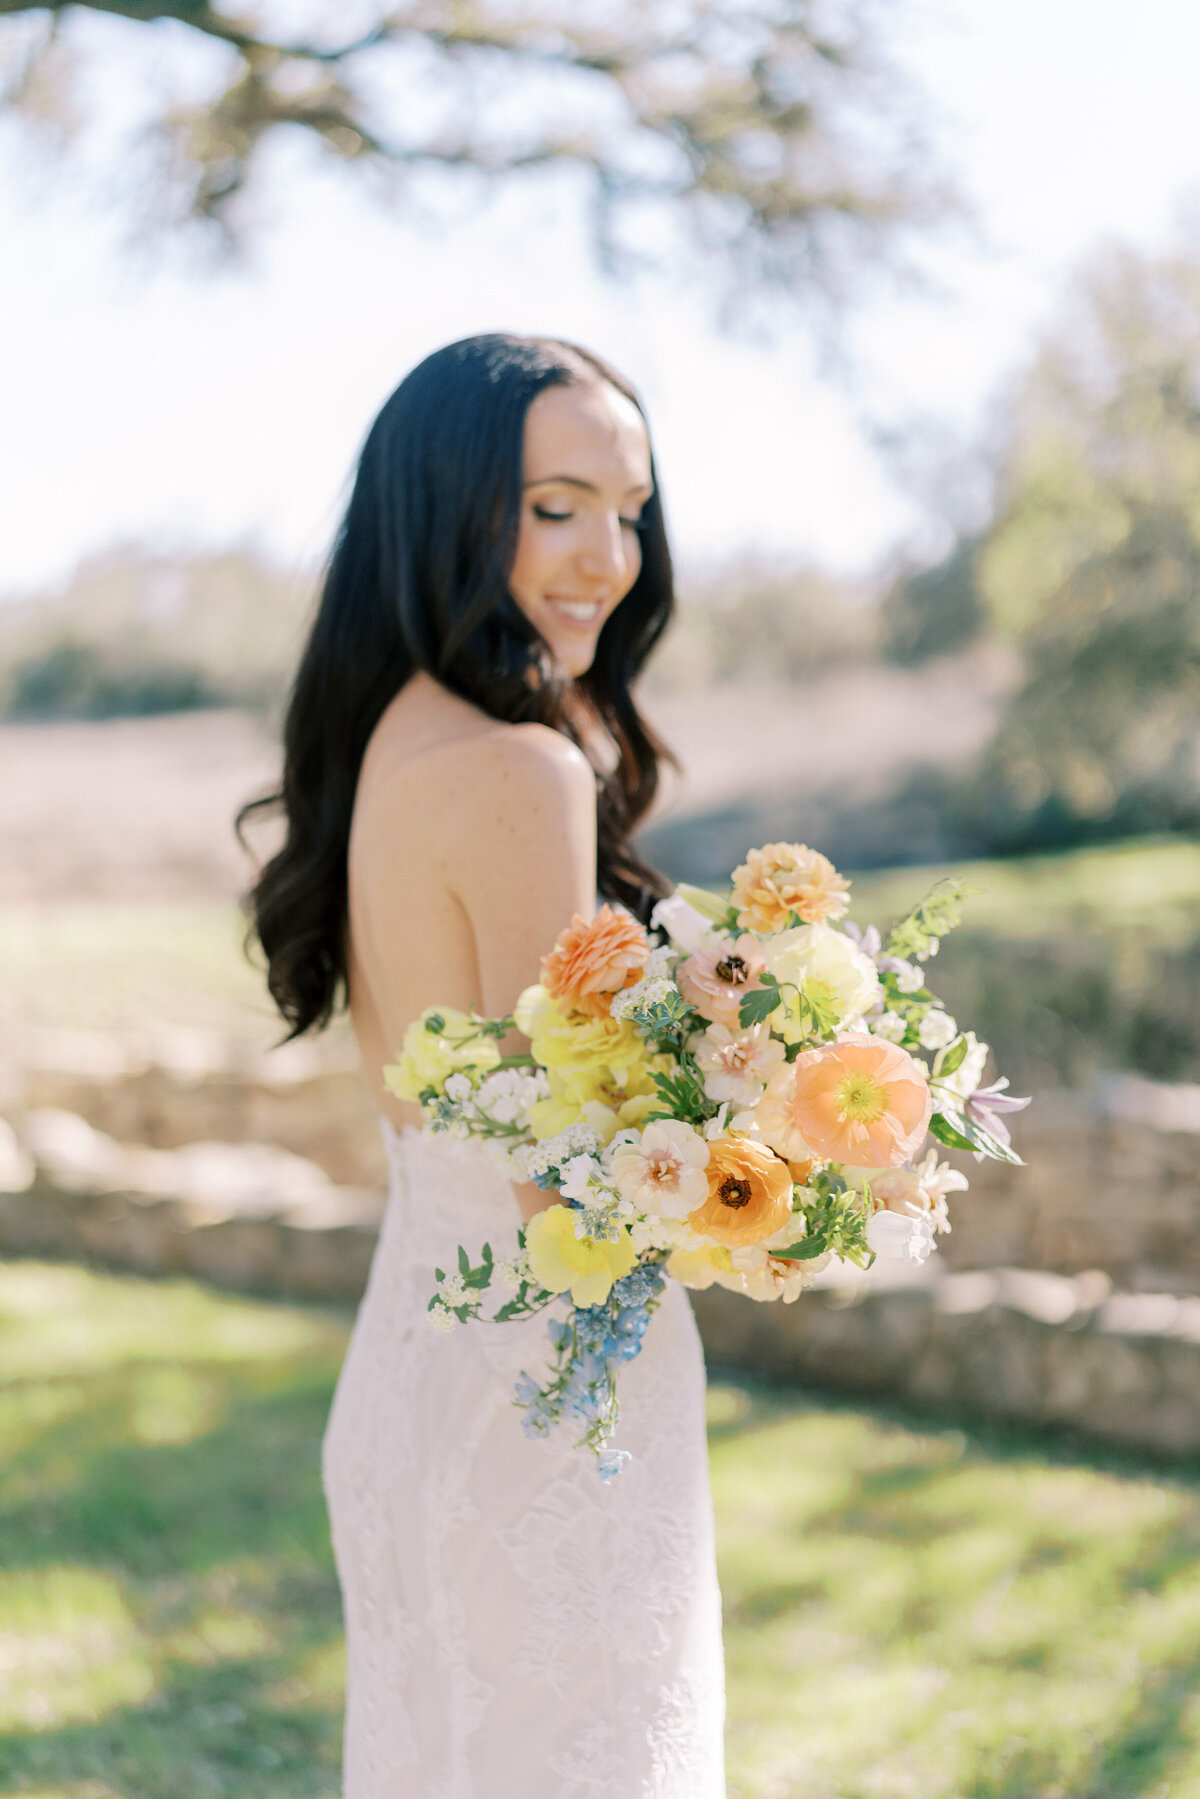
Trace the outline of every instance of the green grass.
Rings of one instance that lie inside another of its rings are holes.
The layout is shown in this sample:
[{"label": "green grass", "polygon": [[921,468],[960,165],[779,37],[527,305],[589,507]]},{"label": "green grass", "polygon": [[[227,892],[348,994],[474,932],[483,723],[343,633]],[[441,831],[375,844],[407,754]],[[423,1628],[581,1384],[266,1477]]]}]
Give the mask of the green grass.
[{"label": "green grass", "polygon": [[[730,1680],[730,1799],[1196,1799],[1200,1792],[1200,1475],[1159,1473],[1118,1457],[1057,1456],[1048,1441],[961,1429],[717,1377],[709,1409]],[[76,1268],[25,1263],[0,1272],[0,1794],[52,1799],[327,1799],[336,1793],[343,1669],[338,1600],[319,1485],[318,1445],[347,1328],[343,1314],[217,1295],[191,1285],[95,1275]]]},{"label": "green grass", "polygon": [[[87,1026],[93,1029],[136,1029],[148,1016],[172,1024],[199,1024],[269,1041],[278,1029],[259,974],[241,955],[242,923],[235,909],[223,903],[96,904],[0,907],[0,1022]],[[1069,853],[940,867],[912,867],[854,877],[852,916],[888,927],[948,871],[978,890],[967,903],[966,929],[1008,939],[1035,939],[1075,932],[1109,935],[1135,931],[1141,941],[1169,947],[1183,943],[1200,929],[1200,842],[1146,840]]]},{"label": "green grass", "polygon": [[1173,840],[1136,840],[1092,849],[934,867],[913,867],[854,877],[852,917],[886,927],[910,908],[943,874],[953,874],[977,890],[966,902],[963,921],[969,929],[1008,938],[1034,938],[1072,931],[1112,934],[1134,929],[1161,945],[1182,944],[1200,928],[1200,842]]}]

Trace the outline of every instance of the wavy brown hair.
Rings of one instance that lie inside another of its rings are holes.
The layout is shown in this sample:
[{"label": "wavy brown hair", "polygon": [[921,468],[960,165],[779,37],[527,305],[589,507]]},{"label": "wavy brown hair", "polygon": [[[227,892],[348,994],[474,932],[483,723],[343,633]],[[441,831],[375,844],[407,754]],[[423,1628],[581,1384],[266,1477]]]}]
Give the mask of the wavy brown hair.
[{"label": "wavy brown hair", "polygon": [[567,735],[592,759],[579,722],[580,704],[606,728],[617,753],[611,770],[597,768],[598,890],[644,919],[669,883],[635,851],[630,836],[654,799],[666,749],[638,712],[630,687],[672,616],[674,602],[672,566],[657,483],[639,522],[642,562],[637,581],[601,629],[592,666],[571,684],[553,671],[545,641],[511,596],[509,581],[520,525],[525,416],[532,401],[547,387],[605,382],[642,409],[631,384],[598,357],[565,341],[487,333],[451,344],[422,361],[389,397],[369,431],[287,707],[281,788],[241,808],[236,827],[262,812],[282,812],[286,828],[284,845],[262,869],[246,900],[251,932],[266,954],[268,987],[292,1038],[325,1026],[345,999],[347,967],[347,850],[357,781],[368,741],[388,703],[418,669],[500,721],[539,721]]}]

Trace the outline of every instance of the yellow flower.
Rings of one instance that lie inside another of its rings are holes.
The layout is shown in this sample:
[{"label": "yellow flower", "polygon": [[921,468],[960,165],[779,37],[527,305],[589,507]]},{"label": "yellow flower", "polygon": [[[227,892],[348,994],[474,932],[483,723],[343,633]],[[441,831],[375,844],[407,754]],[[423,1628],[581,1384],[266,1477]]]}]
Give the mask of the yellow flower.
[{"label": "yellow flower", "polygon": [[622,1071],[619,1078],[606,1071],[551,1068],[548,1072],[550,1096],[535,1103],[531,1110],[531,1129],[538,1140],[554,1135],[574,1122],[584,1121],[597,1131],[604,1143],[608,1143],[619,1129],[639,1127],[649,1113],[661,1108],[661,1102],[647,1066],[641,1065]]},{"label": "yellow flower", "polygon": [[628,1231],[622,1228],[617,1242],[599,1242],[575,1236],[576,1211],[563,1205],[554,1205],[533,1215],[525,1227],[526,1250],[532,1275],[547,1291],[559,1293],[569,1290],[575,1306],[601,1305],[608,1297],[615,1281],[632,1271],[637,1258]]},{"label": "yellow flower", "polygon": [[517,1027],[530,1038],[533,1058],[545,1068],[561,1068],[579,1072],[629,1069],[644,1059],[644,1043],[630,1022],[563,1012],[541,984],[525,989],[513,1013]]},{"label": "yellow flower", "polygon": [[[484,1071],[494,1068],[501,1058],[495,1037],[478,1035],[479,1024],[470,1014],[446,1007],[429,1007],[407,1029],[402,1050],[396,1063],[385,1066],[382,1073],[385,1085],[398,1099],[416,1101],[423,1090],[433,1087],[441,1094],[447,1077],[457,1071],[470,1069]],[[436,1028],[429,1028],[436,1020]]]},{"label": "yellow flower", "polygon": [[703,1290],[714,1284],[722,1274],[730,1275],[734,1272],[730,1250],[716,1243],[699,1248],[674,1250],[669,1257],[666,1266],[667,1273],[685,1286],[695,1290]]}]

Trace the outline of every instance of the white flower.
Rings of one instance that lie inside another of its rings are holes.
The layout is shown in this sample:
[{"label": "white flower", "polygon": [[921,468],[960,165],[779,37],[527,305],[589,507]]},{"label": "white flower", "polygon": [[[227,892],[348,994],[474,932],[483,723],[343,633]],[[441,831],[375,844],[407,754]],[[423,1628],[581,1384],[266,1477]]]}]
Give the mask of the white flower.
[{"label": "white flower", "polygon": [[627,1226],[634,1250],[639,1256],[650,1250],[673,1250],[681,1246],[684,1240],[692,1234],[683,1220],[661,1216],[651,1216],[644,1218],[634,1218]]},{"label": "white flower", "polygon": [[918,960],[922,962],[937,955],[940,945],[938,939],[935,937],[930,939],[925,949],[918,953]]},{"label": "white flower", "polygon": [[924,973],[909,962],[901,962],[893,968],[898,989],[902,994],[910,994],[920,990],[924,983]]},{"label": "white flower", "polygon": [[512,1258],[501,1259],[495,1263],[494,1280],[502,1289],[513,1292],[517,1291],[523,1280],[529,1279],[529,1274],[527,1261],[523,1254]]},{"label": "white flower", "polygon": [[924,1048],[936,1050],[947,1047],[958,1037],[958,1029],[956,1021],[941,1008],[935,1007],[929,1010],[921,1021],[918,1030],[919,1041]]},{"label": "white flower", "polygon": [[524,1155],[527,1178],[535,1181],[556,1169],[577,1155],[599,1153],[602,1141],[598,1132],[590,1125],[577,1121],[551,1137],[526,1147]]},{"label": "white flower", "polygon": [[692,953],[712,922],[687,901],[680,893],[676,892],[659,901],[651,912],[650,927],[665,929],[673,944],[684,953]]},{"label": "white flower", "polygon": [[438,1295],[443,1304],[449,1307],[460,1305],[466,1297],[466,1288],[462,1276],[457,1271],[444,1276],[438,1284]]},{"label": "white flower", "polygon": [[644,966],[643,978],[647,980],[660,979],[671,979],[678,959],[675,951],[668,945],[661,945],[650,951]]},{"label": "white flower", "polygon": [[743,1107],[751,1105],[760,1097],[766,1082],[784,1059],[784,1045],[772,1037],[766,1023],[735,1032],[719,1022],[709,1026],[691,1047],[698,1065],[705,1073],[704,1090],[708,1098],[716,1102],[731,1101]]},{"label": "white flower", "polygon": [[767,1302],[781,1299],[786,1303],[793,1303],[805,1289],[812,1285],[818,1272],[830,1261],[828,1254],[805,1261],[789,1261],[771,1256],[765,1244],[759,1244],[730,1251],[735,1273],[733,1277],[717,1275],[718,1283],[733,1287],[756,1301]]},{"label": "white flower", "polygon": [[727,1101],[720,1105],[717,1113],[704,1126],[703,1135],[707,1141],[713,1141],[721,1137],[725,1132],[727,1116],[729,1111],[729,1102]]},{"label": "white flower", "polygon": [[698,1207],[707,1196],[707,1167],[709,1152],[706,1142],[692,1126],[677,1120],[661,1120],[646,1124],[639,1143],[620,1146],[611,1156],[612,1177],[621,1195],[632,1202],[639,1211],[681,1219]]},{"label": "white flower", "polygon": [[934,1084],[935,1101],[943,1095],[961,1104],[966,1102],[982,1083],[984,1071],[990,1050],[987,1044],[976,1039],[974,1032],[966,1031],[964,1035],[968,1046],[962,1062],[950,1075],[938,1075]]},{"label": "white flower", "polygon": [[438,1304],[430,1308],[427,1314],[430,1323],[436,1328],[445,1332],[452,1331],[456,1326],[458,1321],[450,1311],[442,1304]]},{"label": "white flower", "polygon": [[445,1095],[457,1103],[461,1103],[470,1097],[474,1090],[471,1080],[463,1072],[455,1072],[448,1077],[445,1082]]},{"label": "white flower", "polygon": [[527,1125],[529,1109],[537,1100],[548,1095],[548,1084],[543,1070],[503,1069],[488,1075],[482,1082],[475,1095],[476,1108],[499,1123]]},{"label": "white flower", "polygon": [[869,1247],[882,1259],[909,1259],[919,1263],[924,1261],[934,1247],[932,1229],[926,1216],[915,1216],[885,1209],[875,1213],[867,1222],[866,1235]]},{"label": "white flower", "polygon": [[611,1016],[617,1020],[625,1019],[634,1011],[646,1011],[663,1004],[668,1004],[680,992],[675,983],[663,976],[652,978],[644,978],[632,986],[621,991],[613,998],[610,1007]]},{"label": "white flower", "polygon": [[808,989],[811,997],[833,1007],[836,1025],[872,1010],[883,994],[875,963],[861,952],[845,934],[824,922],[783,931],[764,941],[763,947],[770,972],[781,982]]},{"label": "white flower", "polygon": [[574,1156],[560,1167],[558,1186],[565,1197],[584,1202],[588,1201],[593,1181],[603,1182],[603,1170],[600,1162],[593,1154]]},{"label": "white flower", "polygon": [[894,1044],[898,1044],[902,1041],[907,1029],[906,1021],[902,1015],[894,1011],[887,1010],[879,1017],[872,1021],[869,1028],[872,1034]]}]

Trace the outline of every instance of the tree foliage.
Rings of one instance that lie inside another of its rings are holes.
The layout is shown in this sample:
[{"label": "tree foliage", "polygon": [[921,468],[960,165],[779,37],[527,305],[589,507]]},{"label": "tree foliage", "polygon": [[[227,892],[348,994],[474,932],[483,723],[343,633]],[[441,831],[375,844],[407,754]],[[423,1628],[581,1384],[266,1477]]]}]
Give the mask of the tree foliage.
[{"label": "tree foliage", "polygon": [[0,56],[8,56],[8,104],[33,112],[68,104],[62,92],[81,15],[104,15],[157,32],[165,60],[203,39],[216,54],[217,77],[200,100],[163,95],[153,132],[169,167],[172,216],[207,223],[233,239],[241,221],[238,205],[268,142],[291,128],[345,163],[375,166],[401,182],[428,168],[492,181],[552,165],[584,174],[594,205],[595,239],[603,258],[614,264],[674,235],[721,256],[741,287],[776,284],[834,291],[862,260],[889,256],[906,228],[934,217],[947,198],[932,174],[913,85],[886,57],[877,0],[550,0],[410,0],[391,6],[360,0],[336,8],[292,4],[292,19],[310,18],[309,31],[269,28],[286,8],[217,7],[198,0],[0,0]]},{"label": "tree foliage", "polygon": [[980,558],[979,579],[998,629],[1018,637],[1036,624],[1071,573],[1104,550],[1117,548],[1146,509],[1174,505],[1200,526],[1200,262],[1188,251],[1152,258],[1127,249],[1110,249],[1085,267],[1008,409],[1007,446],[999,464],[994,521]]}]

